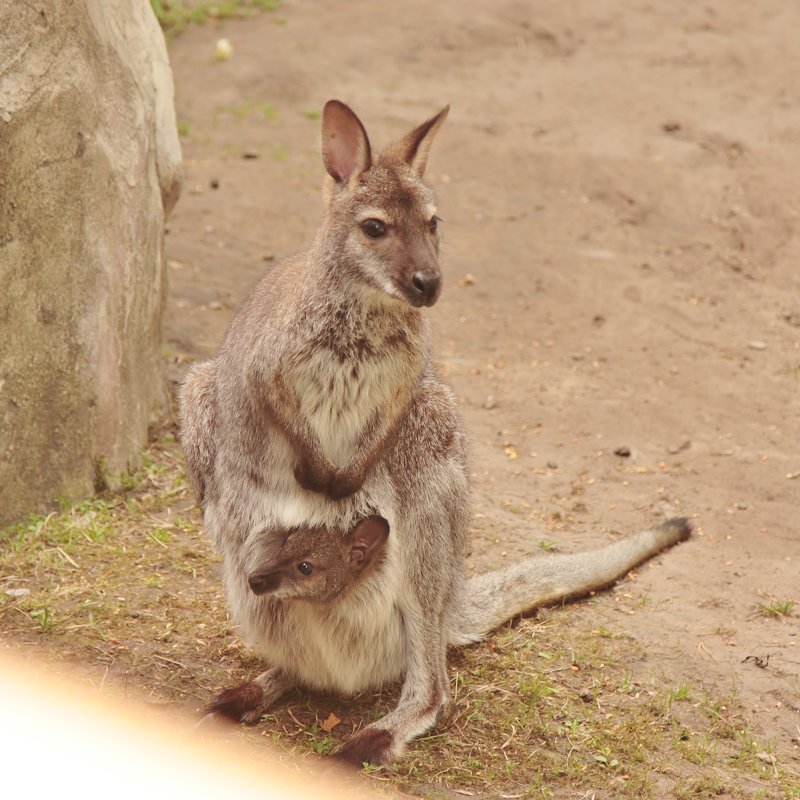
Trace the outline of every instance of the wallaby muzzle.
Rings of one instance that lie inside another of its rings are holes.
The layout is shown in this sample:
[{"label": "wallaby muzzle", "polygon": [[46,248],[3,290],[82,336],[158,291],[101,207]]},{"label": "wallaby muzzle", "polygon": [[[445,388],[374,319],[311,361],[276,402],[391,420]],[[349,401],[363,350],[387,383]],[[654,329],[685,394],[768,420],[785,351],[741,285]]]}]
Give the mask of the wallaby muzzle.
[{"label": "wallaby muzzle", "polygon": [[282,579],[281,574],[277,572],[253,572],[248,577],[248,585],[255,595],[262,595],[275,590],[280,586]]},{"label": "wallaby muzzle", "polygon": [[429,270],[424,270],[413,273],[411,281],[411,285],[414,298],[418,301],[419,305],[428,306],[432,306],[438,298],[442,282],[440,273]]}]

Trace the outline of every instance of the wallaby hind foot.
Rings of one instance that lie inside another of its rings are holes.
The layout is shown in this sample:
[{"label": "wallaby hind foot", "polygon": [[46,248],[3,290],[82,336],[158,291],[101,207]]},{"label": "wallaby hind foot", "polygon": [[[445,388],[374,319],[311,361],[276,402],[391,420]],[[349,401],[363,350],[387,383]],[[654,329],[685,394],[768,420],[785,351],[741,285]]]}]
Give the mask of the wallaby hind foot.
[{"label": "wallaby hind foot", "polygon": [[250,681],[220,692],[206,707],[205,713],[232,721],[253,725],[257,724],[263,715],[277,700],[295,685],[280,669],[269,669]]}]

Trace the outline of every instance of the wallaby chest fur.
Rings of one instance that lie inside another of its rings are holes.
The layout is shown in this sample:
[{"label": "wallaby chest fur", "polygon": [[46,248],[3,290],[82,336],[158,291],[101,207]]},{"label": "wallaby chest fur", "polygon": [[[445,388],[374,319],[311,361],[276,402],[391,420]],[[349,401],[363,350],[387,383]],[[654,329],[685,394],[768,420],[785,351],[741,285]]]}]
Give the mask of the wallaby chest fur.
[{"label": "wallaby chest fur", "polygon": [[246,401],[248,407],[231,409],[237,414],[248,413],[248,421],[266,431],[275,425],[263,411],[261,396],[265,386],[294,405],[295,412],[305,418],[333,464],[342,467],[351,457],[366,426],[370,425],[376,414],[395,417],[402,413],[409,391],[419,382],[424,365],[428,362],[426,322],[416,310],[388,304],[369,290],[354,294],[336,265],[329,265],[320,245],[304,255],[276,268],[277,276],[269,273],[230,328],[217,361],[222,391]]}]

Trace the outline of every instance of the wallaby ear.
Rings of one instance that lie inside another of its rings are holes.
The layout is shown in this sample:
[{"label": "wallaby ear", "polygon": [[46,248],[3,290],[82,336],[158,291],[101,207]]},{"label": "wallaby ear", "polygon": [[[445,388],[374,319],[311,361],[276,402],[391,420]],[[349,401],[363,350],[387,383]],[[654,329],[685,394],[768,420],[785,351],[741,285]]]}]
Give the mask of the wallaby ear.
[{"label": "wallaby ear", "polygon": [[359,522],[350,535],[351,539],[349,558],[350,564],[365,566],[382,551],[389,534],[389,524],[383,517],[372,515]]},{"label": "wallaby ear", "polygon": [[365,129],[355,113],[345,104],[337,100],[329,100],[324,107],[322,123],[322,139],[321,146],[323,163],[328,173],[339,185],[344,186],[353,178],[367,170],[371,164],[371,149]]},{"label": "wallaby ear", "polygon": [[424,173],[431,145],[439,130],[448,116],[450,106],[446,105],[440,112],[417,127],[388,149],[387,153],[409,165],[421,178]]}]

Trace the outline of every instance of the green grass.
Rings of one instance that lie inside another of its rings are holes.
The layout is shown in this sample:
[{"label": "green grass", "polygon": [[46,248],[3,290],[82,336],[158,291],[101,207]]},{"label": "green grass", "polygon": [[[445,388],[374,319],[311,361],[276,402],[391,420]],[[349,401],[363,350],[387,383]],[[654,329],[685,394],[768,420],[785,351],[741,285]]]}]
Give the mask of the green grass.
[{"label": "green grass", "polygon": [[259,12],[274,12],[282,6],[280,0],[151,0],[151,6],[162,28],[169,35],[180,33],[191,23],[204,24],[211,19],[226,19],[238,17],[246,17]]},{"label": "green grass", "polygon": [[[504,627],[478,646],[452,650],[448,659],[454,710],[435,730],[412,743],[406,757],[391,766],[366,770],[381,785],[424,798],[499,795],[527,798],[573,797],[656,798],[756,797],[800,800],[797,777],[783,761],[775,744],[752,731],[738,696],[686,683],[670,684],[658,672],[631,671],[631,663],[646,664],[647,654],[631,635],[591,625],[591,603],[557,607]],[[0,571],[6,588],[27,587],[28,595],[0,595],[0,635],[5,641],[34,648],[39,657],[74,660],[103,676],[109,664],[129,695],[137,692],[182,714],[199,709],[221,688],[252,677],[262,668],[230,627],[222,592],[219,560],[202,533],[199,514],[187,487],[174,435],[166,435],[145,454],[142,468],[126,479],[126,490],[31,518],[0,533]],[[264,736],[274,742],[287,759],[316,759],[333,751],[359,727],[387,713],[398,700],[399,686],[349,699],[302,691],[293,692],[254,728],[235,728],[232,735],[257,744]],[[341,720],[331,731],[323,726],[332,712]],[[196,717],[186,716],[186,726],[194,726]]]},{"label": "green grass", "polygon": [[222,106],[214,110],[212,117],[212,122],[215,127],[225,120],[244,120],[254,115],[258,115],[271,124],[277,123],[280,119],[280,111],[275,105],[267,101],[255,101],[249,100],[233,105]]},{"label": "green grass", "polygon": [[774,618],[783,618],[789,616],[797,602],[787,599],[785,600],[774,600],[766,604],[757,603],[757,610],[762,616]]}]

